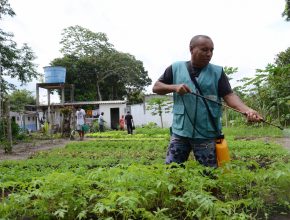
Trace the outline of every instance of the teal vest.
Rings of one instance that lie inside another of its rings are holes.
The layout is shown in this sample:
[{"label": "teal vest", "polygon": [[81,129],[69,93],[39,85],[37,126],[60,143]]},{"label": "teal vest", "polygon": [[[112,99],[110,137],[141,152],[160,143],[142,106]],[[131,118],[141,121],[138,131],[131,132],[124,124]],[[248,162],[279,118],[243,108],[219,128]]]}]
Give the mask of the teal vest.
[{"label": "teal vest", "polygon": [[[175,134],[185,137],[207,139],[218,137],[218,134],[211,122],[211,120],[202,98],[196,96],[192,94],[187,94],[183,95],[183,102],[180,95],[174,92],[173,95],[174,101],[172,131]],[[197,81],[204,96],[217,102],[221,102],[221,100],[218,96],[218,84],[222,71],[222,67],[211,64],[209,64],[203,68],[197,80]],[[172,64],[173,78],[173,84],[185,84],[194,92],[198,92],[190,77],[186,63],[182,61]],[[221,130],[221,118],[222,114],[221,107],[217,104],[211,101],[207,101],[210,110],[214,118],[215,123],[218,129]]]}]

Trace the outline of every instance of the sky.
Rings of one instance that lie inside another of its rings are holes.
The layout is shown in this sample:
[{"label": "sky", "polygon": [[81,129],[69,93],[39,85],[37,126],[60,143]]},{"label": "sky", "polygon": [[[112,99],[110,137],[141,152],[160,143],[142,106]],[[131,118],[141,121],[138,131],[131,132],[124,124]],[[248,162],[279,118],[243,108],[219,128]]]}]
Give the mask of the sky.
[{"label": "sky", "polygon": [[[210,36],[214,43],[214,53],[211,62],[220,66],[237,67],[238,71],[231,82],[233,87],[238,85],[237,80],[247,77],[253,77],[258,69],[264,69],[268,63],[273,63],[277,54],[287,49],[290,45],[290,22],[286,22],[281,16],[285,5],[285,0],[121,0],[8,0],[11,6],[17,15],[13,17],[6,16],[1,22],[1,27],[4,31],[14,33],[14,39],[20,47],[23,43],[27,43],[33,50],[37,58],[34,62],[38,65],[37,71],[43,74],[43,67],[48,66],[53,59],[61,57],[60,48],[61,34],[64,28],[77,25],[81,26],[95,32],[102,32],[107,34],[110,43],[119,51],[129,53],[142,62],[153,84],[146,88],[146,94],[152,93],[152,87],[155,81],[163,74],[165,69],[173,62],[190,59],[189,42],[194,35],[203,34]],[[32,91],[35,96],[36,80],[22,88]],[[46,101],[46,91],[41,91],[41,103]],[[55,95],[51,102],[58,102]]]}]

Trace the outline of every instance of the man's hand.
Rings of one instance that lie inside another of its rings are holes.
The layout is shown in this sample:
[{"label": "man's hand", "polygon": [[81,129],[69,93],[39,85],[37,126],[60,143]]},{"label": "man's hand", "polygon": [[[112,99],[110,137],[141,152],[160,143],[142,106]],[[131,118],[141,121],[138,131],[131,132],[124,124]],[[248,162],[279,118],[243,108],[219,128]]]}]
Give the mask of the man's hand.
[{"label": "man's hand", "polygon": [[251,122],[259,122],[263,121],[263,119],[255,110],[251,109],[250,109],[245,112],[245,116],[246,116],[248,121]]},{"label": "man's hand", "polygon": [[191,93],[191,89],[185,84],[178,84],[180,85],[176,85],[176,87],[175,92],[181,95],[183,95],[187,93]]}]

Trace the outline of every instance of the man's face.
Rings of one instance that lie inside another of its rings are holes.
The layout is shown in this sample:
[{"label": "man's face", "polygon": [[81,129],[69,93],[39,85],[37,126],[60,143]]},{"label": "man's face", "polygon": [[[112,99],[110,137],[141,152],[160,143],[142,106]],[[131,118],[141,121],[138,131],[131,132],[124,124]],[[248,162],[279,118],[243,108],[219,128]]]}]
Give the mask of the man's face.
[{"label": "man's face", "polygon": [[200,68],[201,68],[207,65],[210,61],[212,57],[213,53],[214,46],[212,41],[210,39],[204,38],[199,38],[197,43],[194,47],[190,49],[191,55],[191,59],[193,66]]}]

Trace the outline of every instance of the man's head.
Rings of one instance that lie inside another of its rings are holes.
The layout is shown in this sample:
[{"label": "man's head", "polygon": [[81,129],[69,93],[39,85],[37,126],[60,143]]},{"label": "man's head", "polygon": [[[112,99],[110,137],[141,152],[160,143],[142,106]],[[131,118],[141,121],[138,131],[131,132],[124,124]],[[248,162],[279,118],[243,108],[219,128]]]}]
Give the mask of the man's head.
[{"label": "man's head", "polygon": [[101,112],[101,115],[104,115],[104,112]]},{"label": "man's head", "polygon": [[202,68],[207,65],[210,61],[212,57],[214,48],[214,46],[213,42],[210,37],[209,37],[205,35],[196,35],[191,39],[189,47],[190,49],[191,57],[191,61],[194,67]]}]

